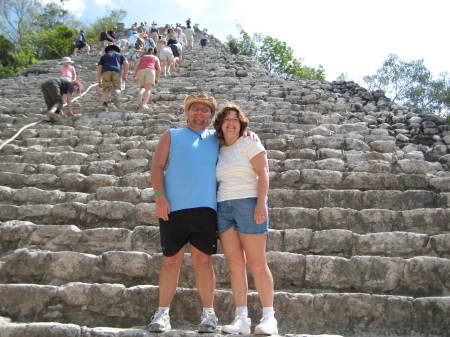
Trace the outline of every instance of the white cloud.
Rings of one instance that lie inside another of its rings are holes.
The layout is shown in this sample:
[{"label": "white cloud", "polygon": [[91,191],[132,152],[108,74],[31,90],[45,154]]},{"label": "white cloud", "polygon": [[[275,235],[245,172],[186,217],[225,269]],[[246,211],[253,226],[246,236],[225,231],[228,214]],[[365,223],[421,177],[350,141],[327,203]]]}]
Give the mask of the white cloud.
[{"label": "white cloud", "polygon": [[189,13],[193,14],[194,15],[199,15],[204,13],[208,6],[209,2],[209,0],[192,0],[188,1],[184,0],[167,0],[168,3],[175,3],[180,6],[184,8],[188,9]]},{"label": "white cloud", "polygon": [[83,12],[86,8],[86,0],[67,0],[63,2],[63,5],[64,9],[69,10],[74,16],[78,18],[82,17],[83,13]]}]

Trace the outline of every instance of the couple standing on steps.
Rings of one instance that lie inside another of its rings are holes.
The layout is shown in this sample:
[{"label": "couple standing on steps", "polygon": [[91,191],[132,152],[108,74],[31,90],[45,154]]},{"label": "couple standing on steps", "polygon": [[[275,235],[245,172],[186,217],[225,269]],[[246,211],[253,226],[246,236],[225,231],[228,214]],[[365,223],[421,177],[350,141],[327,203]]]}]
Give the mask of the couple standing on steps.
[{"label": "couple standing on steps", "polygon": [[163,332],[171,329],[169,313],[170,306],[178,284],[179,275],[187,243],[189,242],[192,262],[194,267],[196,283],[203,307],[199,332],[215,332],[218,322],[214,310],[215,275],[211,256],[217,252],[217,233],[230,268],[231,285],[236,309],[236,316],[232,323],[222,327],[222,332],[250,334],[251,321],[248,317],[247,300],[248,285],[246,269],[247,261],[251,270],[263,309],[263,316],[254,333],[269,335],[278,333],[273,306],[274,288],[272,275],[266,261],[265,251],[269,224],[267,198],[269,183],[269,171],[266,151],[256,135],[247,131],[249,121],[237,105],[227,104],[220,110],[214,122],[214,130],[207,128],[214,118],[217,105],[214,98],[202,93],[198,96],[189,95],[185,98],[184,107],[187,126],[179,129],[169,129],[162,135],[152,159],[151,178],[156,200],[156,213],[159,219],[163,261],[159,282],[159,306],[148,327],[151,332]]},{"label": "couple standing on steps", "polygon": [[[114,45],[110,45],[105,48],[105,55],[102,56],[99,62],[97,71],[98,87],[102,89],[102,94],[101,99],[103,103],[103,110],[108,111],[108,99],[109,93],[112,89],[113,101],[117,108],[119,105],[119,97],[121,93],[122,82],[126,82],[129,65],[124,55],[120,54],[120,48]],[[161,70],[159,60],[155,55],[155,51],[153,47],[149,47],[146,54],[141,57],[134,70],[134,83],[138,80],[140,86],[137,100],[140,108],[148,108],[147,104],[151,94],[152,87],[159,82]],[[123,72],[120,71],[123,65]]]}]

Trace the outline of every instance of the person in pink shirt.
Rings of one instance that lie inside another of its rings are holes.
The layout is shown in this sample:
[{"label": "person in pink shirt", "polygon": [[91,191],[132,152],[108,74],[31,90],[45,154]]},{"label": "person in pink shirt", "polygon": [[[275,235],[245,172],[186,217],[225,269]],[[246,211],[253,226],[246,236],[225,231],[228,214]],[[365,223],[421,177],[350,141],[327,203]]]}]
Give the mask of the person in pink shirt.
[{"label": "person in pink shirt", "polygon": [[65,77],[70,80],[73,81],[77,80],[76,79],[76,73],[75,69],[72,65],[73,62],[70,57],[63,57],[60,63],[62,63],[64,64],[59,73],[59,77]]},{"label": "person in pink shirt", "polygon": [[[72,65],[73,62],[70,57],[63,57],[60,63],[64,64],[62,68],[60,70],[58,78],[59,77],[65,78],[73,82],[77,80],[75,68]],[[63,102],[66,103],[67,101],[67,96],[65,93],[63,96]]]},{"label": "person in pink shirt", "polygon": [[148,47],[146,55],[145,53],[139,60],[134,70],[134,74],[133,81],[136,83],[138,80],[140,87],[137,100],[139,107],[144,108],[148,108],[147,104],[149,100],[151,94],[151,90],[153,86],[159,82],[160,78],[161,71],[159,59],[154,55],[156,50],[152,47]]}]

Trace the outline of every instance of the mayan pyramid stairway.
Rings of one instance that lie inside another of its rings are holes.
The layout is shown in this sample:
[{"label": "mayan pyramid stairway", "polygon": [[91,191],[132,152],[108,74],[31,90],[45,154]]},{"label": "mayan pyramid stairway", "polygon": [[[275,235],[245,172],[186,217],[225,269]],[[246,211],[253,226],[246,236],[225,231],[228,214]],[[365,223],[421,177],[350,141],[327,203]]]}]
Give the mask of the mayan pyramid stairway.
[{"label": "mayan pyramid stairway", "polygon": [[[205,52],[185,52],[185,59],[178,72],[155,87],[147,110],[138,110],[136,102],[137,85],[129,81],[120,99],[121,107],[102,112],[98,89],[94,87],[74,103],[75,118],[66,117],[53,124],[34,123],[11,140],[21,128],[42,119],[46,108],[38,86],[45,78],[57,76],[60,66],[56,60],[40,62],[11,79],[0,80],[0,258],[0,337],[124,337],[153,336],[144,329],[157,306],[159,272],[162,258],[149,169],[153,152],[160,136],[168,127],[184,127],[183,100],[187,94],[203,92],[214,95],[220,104],[228,100],[239,104],[250,117],[250,129],[260,136],[268,152],[271,175],[269,198],[271,227],[267,255],[275,282],[275,307],[281,335],[402,336],[450,336],[450,128],[440,118],[395,105],[380,92],[370,92],[352,82],[289,81],[269,74],[252,58],[230,54],[219,41],[213,40]],[[193,336],[200,318],[200,307],[190,260],[186,258],[171,311],[172,336]],[[230,323],[234,314],[228,268],[223,253],[213,256],[217,279],[215,305],[220,325]],[[87,88],[96,81],[96,64],[100,56],[83,54],[74,59],[78,76]],[[260,317],[259,302],[250,279],[249,309],[253,327]]]}]

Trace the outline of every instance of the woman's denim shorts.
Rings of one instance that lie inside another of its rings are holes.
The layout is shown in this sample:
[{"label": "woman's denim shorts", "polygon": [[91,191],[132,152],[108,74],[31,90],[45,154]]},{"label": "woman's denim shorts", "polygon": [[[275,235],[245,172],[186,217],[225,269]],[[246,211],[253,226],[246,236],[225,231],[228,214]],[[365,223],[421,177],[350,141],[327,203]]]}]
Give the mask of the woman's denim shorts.
[{"label": "woman's denim shorts", "polygon": [[218,207],[217,213],[218,219],[218,235],[222,234],[234,226],[234,230],[242,234],[268,234],[269,220],[267,219],[261,224],[257,224],[254,218],[254,210],[256,205],[257,199],[256,197],[252,198],[248,198],[228,200],[217,203]]}]

